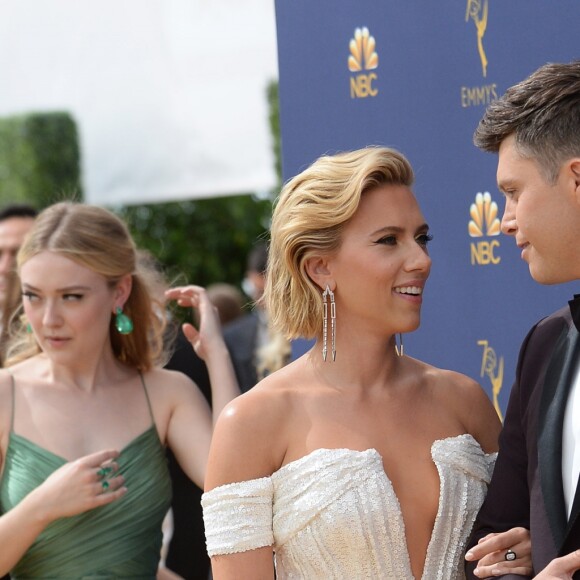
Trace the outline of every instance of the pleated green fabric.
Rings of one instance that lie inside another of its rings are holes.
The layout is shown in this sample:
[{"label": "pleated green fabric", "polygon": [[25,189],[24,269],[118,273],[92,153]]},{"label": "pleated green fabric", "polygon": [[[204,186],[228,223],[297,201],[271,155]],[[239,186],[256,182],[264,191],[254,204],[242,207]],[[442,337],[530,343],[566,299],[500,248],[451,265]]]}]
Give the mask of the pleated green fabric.
[{"label": "pleated green fabric", "polygon": [[[57,520],[45,529],[11,573],[13,579],[100,579],[125,578],[154,580],[160,556],[162,537],[161,525],[171,502],[171,485],[164,448],[153,425],[124,448],[119,459],[119,473],[124,475],[128,492],[118,501],[73,517]],[[66,461],[23,437],[11,432],[0,489],[0,507],[5,514]]]}]

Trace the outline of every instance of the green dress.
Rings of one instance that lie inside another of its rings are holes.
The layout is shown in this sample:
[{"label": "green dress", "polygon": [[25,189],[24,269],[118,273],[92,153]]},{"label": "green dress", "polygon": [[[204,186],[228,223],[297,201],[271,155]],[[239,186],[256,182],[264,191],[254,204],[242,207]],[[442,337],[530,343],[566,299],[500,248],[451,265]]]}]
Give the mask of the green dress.
[{"label": "green dress", "polygon": [[[154,424],[130,442],[122,451],[118,460],[119,473],[123,474],[128,491],[126,495],[112,503],[72,517],[63,518],[52,523],[41,533],[11,573],[11,577],[18,580],[39,578],[98,580],[123,578],[154,580],[159,562],[162,537],[161,525],[171,503],[171,484],[166,461],[165,451]],[[0,508],[3,513],[7,512],[67,461],[17,434],[11,429],[10,436],[0,488]],[[152,420],[151,406],[147,397]]]}]

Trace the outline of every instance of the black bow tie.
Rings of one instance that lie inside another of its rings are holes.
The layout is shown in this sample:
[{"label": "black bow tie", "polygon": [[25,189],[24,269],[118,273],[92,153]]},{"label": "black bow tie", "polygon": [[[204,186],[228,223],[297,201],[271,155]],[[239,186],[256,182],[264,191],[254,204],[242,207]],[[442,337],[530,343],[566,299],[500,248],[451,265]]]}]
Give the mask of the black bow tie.
[{"label": "black bow tie", "polygon": [[574,299],[569,301],[570,310],[571,312],[572,318],[577,329],[580,333],[580,294],[575,294]]}]

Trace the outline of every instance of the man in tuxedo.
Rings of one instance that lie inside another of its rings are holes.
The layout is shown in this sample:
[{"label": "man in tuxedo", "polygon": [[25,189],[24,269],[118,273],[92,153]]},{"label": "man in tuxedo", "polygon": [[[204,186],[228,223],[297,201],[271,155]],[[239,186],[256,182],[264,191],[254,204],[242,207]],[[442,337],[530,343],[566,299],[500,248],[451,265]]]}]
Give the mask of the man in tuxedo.
[{"label": "man in tuxedo", "polygon": [[[560,561],[550,564],[555,559],[575,552],[580,546],[580,490],[578,484],[580,470],[580,294],[561,309],[537,323],[529,332],[521,347],[516,374],[500,439],[500,451],[487,496],[478,516],[466,556],[468,578],[498,577],[491,571],[494,564],[511,560],[516,566],[506,578],[532,577],[529,569],[517,568],[519,550],[523,553],[523,545],[510,528],[530,529],[533,571],[544,579],[572,577],[556,574]],[[497,181],[506,199],[501,231],[514,238],[534,280],[542,284],[557,284],[580,279],[580,61],[567,64],[547,64],[510,89],[499,99],[490,104],[475,133],[474,143],[483,150],[498,153]],[[491,532],[502,533],[478,544],[479,540]],[[576,562],[579,557],[572,555],[566,561]]]}]

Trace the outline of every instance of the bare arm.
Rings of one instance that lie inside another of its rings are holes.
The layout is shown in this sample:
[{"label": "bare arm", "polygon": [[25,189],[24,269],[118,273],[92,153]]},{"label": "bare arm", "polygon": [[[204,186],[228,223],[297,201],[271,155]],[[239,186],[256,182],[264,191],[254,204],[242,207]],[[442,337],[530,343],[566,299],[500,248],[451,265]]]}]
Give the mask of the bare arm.
[{"label": "bare arm", "polygon": [[210,408],[203,395],[194,383],[183,374],[173,371],[163,371],[170,375],[170,379],[164,379],[164,398],[172,397],[172,411],[167,428],[166,443],[174,454],[180,466],[190,479],[199,487],[203,489],[213,428]]},{"label": "bare arm", "polygon": [[215,556],[211,558],[212,573],[214,580],[274,580],[274,575],[273,552],[271,547],[265,547],[245,552],[224,556]]},{"label": "bare arm", "polygon": [[[8,573],[18,562],[45,528],[52,522],[58,519],[75,515],[111,503],[124,495],[127,490],[123,485],[124,481],[123,477],[113,475],[117,468],[116,464],[107,463],[119,456],[117,451],[101,451],[66,464],[51,474],[44,483],[32,491],[16,506],[0,517],[0,576]],[[107,477],[107,487],[102,486],[103,477],[98,473],[104,463],[114,469]]]},{"label": "bare arm", "polygon": [[[206,483],[206,491],[230,483],[256,480],[268,477],[279,468],[285,453],[287,435],[284,409],[288,410],[281,398],[262,391],[259,386],[235,400],[224,410],[217,424],[211,446]],[[274,579],[273,549],[270,545],[242,552],[224,555],[213,555],[211,559],[213,575],[215,580],[251,579],[270,580]],[[211,537],[211,524],[206,515],[206,530]]]}]

